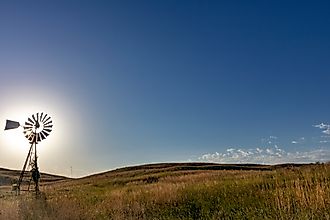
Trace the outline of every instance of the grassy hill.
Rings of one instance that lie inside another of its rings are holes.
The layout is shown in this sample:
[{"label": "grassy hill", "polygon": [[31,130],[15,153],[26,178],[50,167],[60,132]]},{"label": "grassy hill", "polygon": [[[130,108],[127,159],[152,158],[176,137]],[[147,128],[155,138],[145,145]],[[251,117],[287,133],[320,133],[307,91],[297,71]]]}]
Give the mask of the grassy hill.
[{"label": "grassy hill", "polygon": [[[17,170],[13,170],[2,168],[0,168],[0,198],[1,198],[9,194],[10,195],[14,193],[11,191],[11,187],[13,183],[16,183],[20,175],[21,171]],[[70,178],[65,177],[57,175],[49,174],[45,173],[41,173],[41,183],[40,181],[41,186],[52,183],[57,182],[68,180],[70,180]],[[23,190],[27,190],[28,186],[28,183],[31,179],[31,173],[29,172],[25,172],[23,182],[21,188]],[[1,216],[0,214],[0,218],[1,220]]]},{"label": "grassy hill", "polygon": [[61,179],[44,183],[41,188],[43,195],[37,201],[33,195],[25,194],[18,197],[7,195],[0,200],[0,219],[313,219],[330,219],[330,164],[287,164],[272,166],[252,164],[227,164],[223,165],[208,163],[161,163],[123,168],[77,179]]},{"label": "grassy hill", "polygon": [[0,186],[11,185],[12,182],[19,176],[20,172],[15,170],[11,170],[2,168],[0,168]]},{"label": "grassy hill", "polygon": [[[0,168],[0,186],[3,186],[10,185],[15,182],[16,182],[21,172],[20,170],[13,170],[2,168]],[[57,181],[69,179],[69,178],[62,176],[44,173],[41,173],[42,179],[40,180],[44,183],[49,182],[55,182]],[[31,172],[25,172],[25,175],[23,176],[27,177],[31,176],[30,173]]]}]

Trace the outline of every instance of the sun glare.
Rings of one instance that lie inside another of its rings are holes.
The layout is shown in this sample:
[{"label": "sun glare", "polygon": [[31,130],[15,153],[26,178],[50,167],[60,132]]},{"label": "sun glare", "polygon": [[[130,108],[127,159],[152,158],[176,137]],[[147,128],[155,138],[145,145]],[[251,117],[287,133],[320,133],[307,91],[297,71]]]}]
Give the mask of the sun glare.
[{"label": "sun glare", "polygon": [[23,133],[23,128],[19,127],[19,128],[11,130],[6,131],[6,133],[4,134],[2,139],[4,143],[3,144],[4,146],[10,150],[17,151],[24,151],[24,152],[28,150],[29,142],[25,137]]},{"label": "sun glare", "polygon": [[[29,140],[25,136],[23,127],[30,117],[34,114],[43,112],[51,117],[53,127],[49,135],[37,144],[37,148],[39,159],[39,163],[42,170],[59,170],[63,169],[61,164],[65,164],[65,159],[61,157],[62,163],[58,165],[58,161],[53,158],[62,155],[66,156],[72,165],[75,149],[82,144],[79,137],[84,131],[80,125],[82,121],[80,117],[79,104],[67,99],[66,95],[60,91],[48,91],[48,88],[45,88],[42,93],[35,91],[31,97],[34,97],[33,101],[27,101],[27,97],[24,96],[24,92],[20,88],[13,94],[4,95],[3,101],[3,105],[0,116],[0,166],[17,169],[20,169],[28,153],[30,146]],[[10,120],[19,122],[21,126],[15,129],[5,130],[6,120]]]},{"label": "sun glare", "polygon": [[[6,118],[1,118],[1,131],[2,129],[1,136],[1,142],[0,140],[1,145],[4,149],[12,154],[16,155],[20,157],[28,152],[29,146],[30,146],[29,141],[25,138],[22,125],[24,125],[25,120],[26,120],[24,115],[23,113],[11,111],[6,114]],[[21,125],[20,127],[13,129],[4,131],[5,125],[7,119],[19,122]]]}]

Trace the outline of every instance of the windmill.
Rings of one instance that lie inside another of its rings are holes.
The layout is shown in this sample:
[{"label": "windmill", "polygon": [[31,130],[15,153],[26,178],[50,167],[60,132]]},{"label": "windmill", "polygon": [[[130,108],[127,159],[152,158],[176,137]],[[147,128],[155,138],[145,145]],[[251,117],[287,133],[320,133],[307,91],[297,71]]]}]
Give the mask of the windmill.
[{"label": "windmill", "polygon": [[23,126],[21,126],[19,122],[8,120],[6,122],[5,130],[14,129],[19,127],[23,127],[23,132],[25,136],[28,140],[31,145],[30,146],[29,151],[24,164],[17,183],[17,188],[19,194],[20,188],[23,180],[25,171],[29,166],[31,169],[31,178],[35,185],[35,191],[37,196],[39,192],[39,183],[40,175],[38,166],[37,145],[40,141],[44,140],[51,132],[53,127],[51,117],[46,114],[42,112],[43,113],[38,113],[34,114],[30,117],[28,119]]}]

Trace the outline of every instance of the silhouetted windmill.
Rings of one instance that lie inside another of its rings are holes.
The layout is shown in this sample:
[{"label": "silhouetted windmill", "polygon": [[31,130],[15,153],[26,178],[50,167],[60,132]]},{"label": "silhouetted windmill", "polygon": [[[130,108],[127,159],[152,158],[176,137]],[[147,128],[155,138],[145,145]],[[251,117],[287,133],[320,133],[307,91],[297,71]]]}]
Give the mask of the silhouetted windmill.
[{"label": "silhouetted windmill", "polygon": [[[36,113],[31,116],[25,123],[23,127],[25,136],[29,141],[31,145],[27,156],[24,165],[17,183],[17,189],[20,193],[20,187],[23,180],[25,171],[27,166],[31,167],[31,177],[35,184],[35,191],[37,195],[39,192],[39,182],[40,176],[37,159],[38,159],[37,154],[37,143],[45,139],[50,133],[53,127],[51,117],[46,114],[42,113]],[[19,122],[8,120],[6,120],[5,130],[15,129],[21,126]]]}]

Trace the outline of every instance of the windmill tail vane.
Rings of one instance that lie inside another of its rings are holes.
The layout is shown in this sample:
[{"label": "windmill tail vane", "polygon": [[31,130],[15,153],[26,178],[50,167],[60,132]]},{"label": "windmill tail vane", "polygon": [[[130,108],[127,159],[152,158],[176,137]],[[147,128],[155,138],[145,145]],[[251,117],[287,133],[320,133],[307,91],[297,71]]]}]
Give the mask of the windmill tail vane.
[{"label": "windmill tail vane", "polygon": [[10,120],[6,120],[6,125],[4,130],[16,129],[17,128],[20,126],[20,123],[15,121]]},{"label": "windmill tail vane", "polygon": [[6,125],[4,130],[17,129],[15,128],[23,127],[23,132],[25,136],[28,140],[31,145],[22,170],[16,186],[16,189],[19,194],[20,188],[23,181],[24,175],[27,168],[31,166],[31,176],[29,184],[32,179],[35,185],[35,191],[37,196],[39,193],[39,183],[40,175],[38,166],[37,145],[40,141],[44,140],[49,135],[52,130],[53,124],[51,117],[46,114],[42,112],[43,113],[38,113],[34,114],[30,117],[28,119],[23,126],[18,122],[10,120],[6,120]]}]

